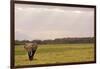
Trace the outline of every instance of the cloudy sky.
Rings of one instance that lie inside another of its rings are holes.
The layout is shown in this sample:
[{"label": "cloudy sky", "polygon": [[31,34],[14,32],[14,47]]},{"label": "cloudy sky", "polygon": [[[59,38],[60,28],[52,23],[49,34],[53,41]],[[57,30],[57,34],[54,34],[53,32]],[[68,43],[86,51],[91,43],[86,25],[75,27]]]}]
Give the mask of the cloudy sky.
[{"label": "cloudy sky", "polygon": [[16,4],[15,7],[15,39],[18,40],[25,40],[23,39],[31,40],[38,39],[42,40],[49,39],[61,38],[74,37],[93,37],[94,35],[94,9],[92,8],[85,8],[69,7],[63,7],[51,6],[35,5]]}]

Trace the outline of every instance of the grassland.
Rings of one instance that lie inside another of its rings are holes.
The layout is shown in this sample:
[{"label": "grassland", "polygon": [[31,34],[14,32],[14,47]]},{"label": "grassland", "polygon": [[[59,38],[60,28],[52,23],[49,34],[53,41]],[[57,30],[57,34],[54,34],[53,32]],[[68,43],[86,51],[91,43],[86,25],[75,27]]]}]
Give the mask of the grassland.
[{"label": "grassland", "polygon": [[92,44],[48,44],[46,45],[39,45],[34,57],[34,60],[30,62],[28,59],[27,53],[23,47],[23,45],[17,46],[15,46],[15,64],[16,66],[25,65],[30,65],[45,64],[60,63],[64,63],[77,62],[92,61],[94,60],[94,45]]}]

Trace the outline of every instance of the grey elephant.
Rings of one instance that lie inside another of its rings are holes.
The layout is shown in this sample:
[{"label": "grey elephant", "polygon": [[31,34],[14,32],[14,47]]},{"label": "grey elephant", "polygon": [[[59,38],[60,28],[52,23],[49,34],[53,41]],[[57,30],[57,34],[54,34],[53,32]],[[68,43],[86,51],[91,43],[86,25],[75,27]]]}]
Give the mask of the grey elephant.
[{"label": "grey elephant", "polygon": [[35,43],[25,43],[24,47],[25,49],[28,53],[29,60],[32,61],[35,53],[37,49],[38,46],[37,43],[33,42]]}]

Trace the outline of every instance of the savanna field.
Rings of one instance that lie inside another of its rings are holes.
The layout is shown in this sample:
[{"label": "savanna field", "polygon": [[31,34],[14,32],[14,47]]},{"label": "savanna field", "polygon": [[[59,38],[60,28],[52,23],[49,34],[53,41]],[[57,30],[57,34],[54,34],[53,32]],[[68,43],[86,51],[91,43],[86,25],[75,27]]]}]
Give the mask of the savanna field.
[{"label": "savanna field", "polygon": [[27,53],[23,46],[25,45],[16,45],[15,48],[15,66],[28,65],[32,65],[43,64],[47,64],[60,63],[64,63],[79,62],[90,61],[94,61],[94,44],[90,43],[84,44],[79,43],[81,44],[52,44],[38,45],[38,47],[34,57],[34,60],[32,61],[30,61],[29,62]]}]

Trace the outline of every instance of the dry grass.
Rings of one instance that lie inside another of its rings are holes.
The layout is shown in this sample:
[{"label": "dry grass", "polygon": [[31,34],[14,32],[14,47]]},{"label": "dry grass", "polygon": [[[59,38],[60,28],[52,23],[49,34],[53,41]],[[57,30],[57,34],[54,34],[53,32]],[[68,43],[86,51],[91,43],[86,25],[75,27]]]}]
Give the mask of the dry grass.
[{"label": "dry grass", "polygon": [[53,44],[51,45],[39,45],[39,46],[34,57],[34,60],[30,62],[28,59],[27,53],[26,52],[23,47],[24,46],[16,46],[15,49],[15,64],[16,66],[25,65],[31,65],[42,64],[46,64],[59,63],[63,63],[78,62],[89,61],[93,61],[94,59],[94,45],[92,44]]}]

